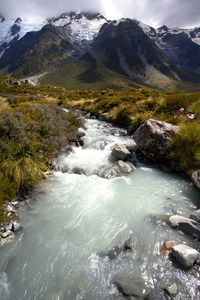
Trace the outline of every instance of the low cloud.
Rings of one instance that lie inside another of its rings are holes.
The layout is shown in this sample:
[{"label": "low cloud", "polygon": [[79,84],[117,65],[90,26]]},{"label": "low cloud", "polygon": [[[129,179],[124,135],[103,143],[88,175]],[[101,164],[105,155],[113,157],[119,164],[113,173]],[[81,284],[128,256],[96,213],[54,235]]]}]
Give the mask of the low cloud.
[{"label": "low cloud", "polygon": [[164,25],[174,27],[178,26],[184,28],[196,26],[200,26],[200,17],[199,19],[200,4],[200,0],[123,0],[125,1],[119,0],[0,0],[0,11],[3,16],[15,18],[19,16],[23,18],[45,18],[58,15],[63,12],[74,11],[83,11],[100,12],[110,19],[125,17],[134,18],[139,20],[154,27]]}]

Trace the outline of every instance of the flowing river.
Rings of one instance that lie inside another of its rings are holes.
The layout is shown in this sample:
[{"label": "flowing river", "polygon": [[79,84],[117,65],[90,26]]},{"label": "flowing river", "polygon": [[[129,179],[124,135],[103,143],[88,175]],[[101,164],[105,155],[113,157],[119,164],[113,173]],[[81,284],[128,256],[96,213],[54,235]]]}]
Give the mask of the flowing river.
[{"label": "flowing river", "polygon": [[[199,272],[194,270],[186,271],[164,256],[160,254],[160,248],[164,240],[174,240],[178,243],[184,243],[198,249],[198,242],[160,222],[153,221],[150,215],[169,214],[178,214],[187,216],[198,207],[199,191],[189,182],[173,174],[169,174],[148,165],[137,163],[137,169],[127,176],[107,179],[100,176],[101,171],[111,165],[110,156],[113,146],[118,143],[134,147],[133,138],[121,135],[113,126],[96,120],[87,120],[83,147],[73,147],[72,152],[61,155],[58,160],[58,164],[65,172],[57,171],[41,184],[37,186],[30,196],[31,201],[26,205],[20,208],[20,221],[25,230],[17,233],[13,241],[0,248],[0,300],[64,300],[83,299],[87,300],[124,299],[113,283],[116,276],[120,274],[131,274],[139,278],[143,278],[152,291],[152,299],[167,299],[161,287],[174,281],[180,286],[180,292],[176,299],[200,299],[199,282]],[[123,253],[116,258],[112,260],[107,256],[101,255],[128,238],[132,233],[133,237],[133,253]]]}]

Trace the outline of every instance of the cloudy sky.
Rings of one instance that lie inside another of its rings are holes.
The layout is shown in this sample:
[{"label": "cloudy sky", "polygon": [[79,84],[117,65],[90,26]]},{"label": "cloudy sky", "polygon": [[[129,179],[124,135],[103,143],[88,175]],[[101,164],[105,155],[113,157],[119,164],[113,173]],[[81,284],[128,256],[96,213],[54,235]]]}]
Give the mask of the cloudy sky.
[{"label": "cloudy sky", "polygon": [[18,17],[35,18],[44,18],[57,15],[63,12],[72,10],[81,11],[98,11],[105,15],[109,19],[114,19],[124,17],[134,18],[155,27],[163,25],[174,27],[178,26],[184,28],[200,26],[200,0],[0,0],[0,12],[3,16],[10,17]]}]

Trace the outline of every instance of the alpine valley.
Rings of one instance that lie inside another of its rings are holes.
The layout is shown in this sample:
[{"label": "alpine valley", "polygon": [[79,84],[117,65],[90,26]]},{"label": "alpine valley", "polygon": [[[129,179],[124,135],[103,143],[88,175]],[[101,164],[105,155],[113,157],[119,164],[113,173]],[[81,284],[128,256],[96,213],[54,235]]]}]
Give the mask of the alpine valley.
[{"label": "alpine valley", "polygon": [[80,13],[70,12],[56,17],[41,21],[23,20],[19,17],[15,20],[0,18],[0,71],[21,79],[29,77],[44,84],[52,84],[71,89],[79,89],[130,88],[139,85],[147,85],[173,89],[181,86],[193,89],[200,83],[200,28],[186,29],[162,27],[156,29],[140,22],[130,19],[123,19],[110,21],[98,13],[90,13],[84,12]]}]

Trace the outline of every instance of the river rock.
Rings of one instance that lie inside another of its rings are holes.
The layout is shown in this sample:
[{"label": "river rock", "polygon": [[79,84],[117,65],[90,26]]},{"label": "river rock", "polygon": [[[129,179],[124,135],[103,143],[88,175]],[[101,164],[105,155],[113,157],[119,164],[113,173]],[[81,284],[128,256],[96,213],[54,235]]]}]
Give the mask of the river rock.
[{"label": "river rock", "polygon": [[6,238],[10,236],[12,233],[12,231],[10,230],[6,230],[8,231],[3,232],[1,235],[2,238]]},{"label": "river rock", "polygon": [[176,244],[176,242],[172,240],[168,240],[164,241],[164,242],[161,248],[161,254],[168,255],[170,255],[172,251],[172,249]]},{"label": "river rock", "polygon": [[22,227],[20,225],[17,221],[14,221],[12,224],[12,230],[13,232],[17,232],[17,231],[21,230]]},{"label": "river rock", "polygon": [[179,290],[178,291],[178,287],[176,283],[173,283],[169,285],[165,287],[164,286],[164,290],[169,296],[174,297],[178,294]]},{"label": "river rock", "polygon": [[142,278],[135,277],[130,275],[118,275],[114,280],[114,284],[116,285],[119,292],[123,294],[123,296],[128,297],[135,297],[138,299],[147,299],[148,296],[150,292],[150,290],[147,286]]},{"label": "river rock", "polygon": [[158,121],[153,119],[149,119],[142,125],[137,129],[133,136],[133,138],[136,143],[138,147],[145,155],[146,156],[152,160],[157,162],[165,160],[171,149],[170,142],[172,137],[178,133],[179,129],[179,127],[172,124],[161,121]]},{"label": "river rock", "polygon": [[200,257],[200,253],[196,250],[184,244],[180,244],[175,246],[172,248],[172,256],[176,258],[176,259],[180,264],[186,268],[189,268],[193,266],[196,260]]},{"label": "river rock", "polygon": [[176,228],[177,228],[183,232],[189,235],[191,235],[199,239],[200,239],[200,224],[197,222],[189,218],[186,218],[182,216],[177,215],[173,215],[169,217],[169,223],[171,227]]},{"label": "river rock", "polygon": [[195,210],[190,216],[190,220],[191,219],[195,221],[200,223],[200,208],[199,210]]},{"label": "river rock", "polygon": [[131,152],[129,151],[125,145],[120,144],[116,144],[113,149],[111,154],[116,158],[121,160],[125,160],[129,158],[131,156]]},{"label": "river rock", "polygon": [[117,258],[120,254],[124,252],[125,253],[133,250],[133,238],[132,233],[129,238],[126,240],[121,242],[119,245],[115,246],[110,250],[106,253],[100,253],[100,256],[107,256],[112,260]]},{"label": "river rock", "polygon": [[100,172],[99,175],[99,176],[110,179],[111,178],[120,177],[130,173],[135,169],[135,166],[130,162],[125,162],[121,160],[120,160],[116,162],[115,162],[111,168]]},{"label": "river rock", "polygon": [[198,188],[200,189],[200,170],[195,171],[192,175],[191,178],[191,179],[193,182],[197,187]]}]

